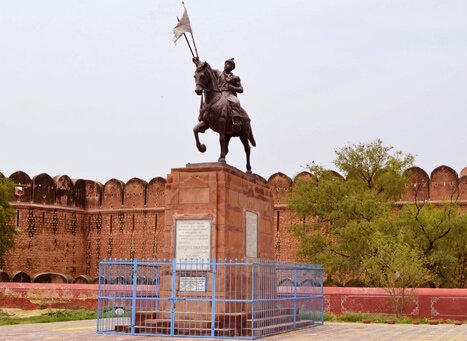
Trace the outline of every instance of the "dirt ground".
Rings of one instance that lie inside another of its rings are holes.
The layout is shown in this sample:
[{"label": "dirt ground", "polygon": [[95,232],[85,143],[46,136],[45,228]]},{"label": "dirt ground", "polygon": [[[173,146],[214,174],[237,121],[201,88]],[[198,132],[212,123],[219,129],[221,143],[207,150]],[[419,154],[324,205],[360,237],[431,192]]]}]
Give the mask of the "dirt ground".
[{"label": "dirt ground", "polygon": [[65,310],[63,309],[44,309],[28,310],[24,310],[16,308],[0,308],[0,310],[12,316],[9,317],[16,318],[21,318],[34,316],[38,316],[49,312],[53,312],[61,310]]}]

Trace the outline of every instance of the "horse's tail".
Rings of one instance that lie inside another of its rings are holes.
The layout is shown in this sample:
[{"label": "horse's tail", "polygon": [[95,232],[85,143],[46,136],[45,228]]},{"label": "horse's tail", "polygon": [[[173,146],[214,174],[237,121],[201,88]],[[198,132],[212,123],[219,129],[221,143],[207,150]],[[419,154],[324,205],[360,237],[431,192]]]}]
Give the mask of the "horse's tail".
[{"label": "horse's tail", "polygon": [[250,124],[250,129],[248,137],[248,139],[253,147],[256,147],[256,142],[254,138],[253,133],[251,126]]}]

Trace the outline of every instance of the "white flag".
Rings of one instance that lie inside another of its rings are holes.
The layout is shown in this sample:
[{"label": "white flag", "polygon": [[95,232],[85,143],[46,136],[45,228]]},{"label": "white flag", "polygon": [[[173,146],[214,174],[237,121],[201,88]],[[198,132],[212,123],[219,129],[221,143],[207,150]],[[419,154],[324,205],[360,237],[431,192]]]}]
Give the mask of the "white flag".
[{"label": "white flag", "polygon": [[174,28],[173,31],[174,35],[173,40],[175,44],[178,39],[186,32],[192,32],[190,22],[187,11],[183,3],[184,9],[184,11],[182,17]]}]

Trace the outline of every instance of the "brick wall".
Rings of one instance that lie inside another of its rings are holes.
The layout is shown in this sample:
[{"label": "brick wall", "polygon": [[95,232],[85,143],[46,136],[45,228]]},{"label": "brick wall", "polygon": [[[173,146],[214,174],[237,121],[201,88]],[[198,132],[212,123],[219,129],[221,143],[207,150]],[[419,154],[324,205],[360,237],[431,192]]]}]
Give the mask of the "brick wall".
[{"label": "brick wall", "polygon": [[[97,268],[99,260],[103,258],[158,258],[164,249],[170,247],[161,235],[165,224],[165,193],[166,179],[157,176],[148,182],[134,178],[125,183],[113,178],[103,185],[94,181],[78,179],[74,181],[64,174],[53,178],[44,173],[31,178],[25,172],[19,171],[9,175],[16,185],[16,190],[10,201],[17,214],[15,223],[19,231],[15,248],[6,256],[6,265],[2,270],[11,278],[16,271],[23,271],[31,276],[43,272],[57,272],[73,277],[86,274],[92,278],[97,277]],[[460,200],[463,211],[467,210],[467,167],[463,169],[459,175],[448,166],[439,166],[429,175],[417,166],[408,170],[411,181],[402,197],[402,201],[421,200],[429,200],[436,202],[452,198]],[[275,173],[267,181],[273,196],[274,255],[277,260],[291,262],[295,260],[296,242],[289,231],[289,225],[301,222],[292,217],[287,207],[287,196],[296,180],[302,178],[311,178],[311,174],[302,171],[293,180],[283,173]]]}]

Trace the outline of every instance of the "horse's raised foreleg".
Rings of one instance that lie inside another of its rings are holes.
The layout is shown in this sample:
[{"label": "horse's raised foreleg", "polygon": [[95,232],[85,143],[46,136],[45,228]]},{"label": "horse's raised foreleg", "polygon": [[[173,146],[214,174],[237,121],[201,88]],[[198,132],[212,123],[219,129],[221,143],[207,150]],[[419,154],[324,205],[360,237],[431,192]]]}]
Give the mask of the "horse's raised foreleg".
[{"label": "horse's raised foreleg", "polygon": [[196,142],[196,145],[199,151],[203,153],[205,152],[207,148],[206,148],[205,144],[201,144],[199,138],[199,133],[204,133],[208,128],[208,126],[202,121],[201,120],[193,129],[193,130]]}]

